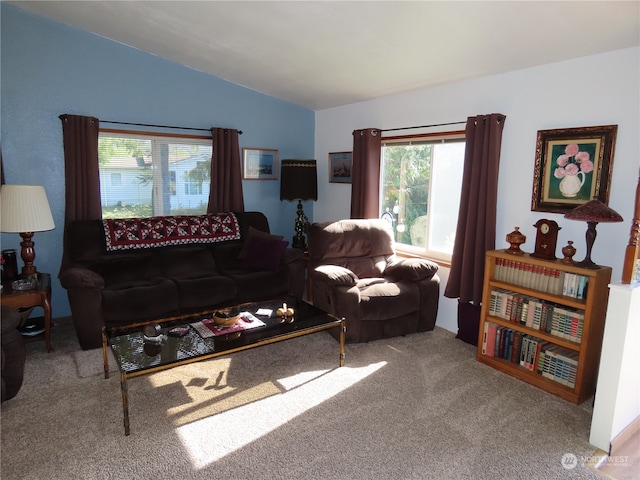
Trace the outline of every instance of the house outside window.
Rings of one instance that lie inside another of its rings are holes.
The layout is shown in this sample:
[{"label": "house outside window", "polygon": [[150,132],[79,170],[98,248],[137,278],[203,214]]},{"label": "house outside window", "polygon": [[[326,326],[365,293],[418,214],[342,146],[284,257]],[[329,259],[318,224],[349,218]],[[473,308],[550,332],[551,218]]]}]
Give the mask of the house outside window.
[{"label": "house outside window", "polygon": [[118,187],[122,185],[122,177],[121,173],[111,173],[111,186],[116,187]]},{"label": "house outside window", "polygon": [[[106,129],[101,129],[99,137],[99,165],[102,212],[103,218],[117,218],[199,214],[206,213],[210,187],[210,170],[212,150],[211,137],[185,135],[181,136],[139,132],[125,132]],[[114,180],[119,177],[119,183]]]},{"label": "house outside window", "polygon": [[380,201],[380,216],[392,225],[396,242],[396,250],[402,254],[420,256],[447,263],[451,261],[457,223],[463,172],[465,148],[464,132],[452,132],[435,134],[397,137],[382,139]]}]

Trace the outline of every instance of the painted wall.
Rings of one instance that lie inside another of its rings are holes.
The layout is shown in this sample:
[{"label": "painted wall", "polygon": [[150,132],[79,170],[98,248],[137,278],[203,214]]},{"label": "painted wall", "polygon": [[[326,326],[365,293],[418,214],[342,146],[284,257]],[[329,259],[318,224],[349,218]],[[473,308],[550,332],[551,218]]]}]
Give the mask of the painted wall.
[{"label": "painted wall", "polygon": [[605,451],[610,453],[610,443],[635,420],[640,419],[640,377],[637,370],[640,363],[640,351],[637,346],[640,338],[640,284],[623,285],[617,282],[611,285],[609,302],[603,340],[601,360],[599,370],[590,435],[590,443]]},{"label": "painted wall", "polygon": [[[623,216],[625,222],[597,225],[598,236],[592,251],[592,258],[597,264],[613,266],[613,281],[620,280],[622,272],[623,251],[628,241],[640,161],[639,147],[640,115],[640,51],[638,47],[458,83],[454,83],[337,108],[316,112],[316,143],[315,150],[319,171],[328,170],[327,157],[329,152],[352,150],[352,130],[371,127],[382,129],[463,121],[469,116],[496,112],[505,114],[507,118],[503,134],[497,215],[496,248],[507,248],[505,236],[517,226],[528,238],[522,249],[531,252],[535,241],[535,229],[531,226],[540,218],[553,219],[559,223],[558,251],[572,239],[577,250],[576,259],[584,259],[586,223],[563,219],[563,215],[531,211],[531,200],[537,130],[546,129],[617,124],[618,130],[611,184],[609,205]],[[329,184],[328,177],[319,183],[319,199],[314,208],[314,220],[327,221],[349,217],[351,185]],[[442,297],[437,324],[452,331],[457,331],[456,318],[457,301]],[[439,272],[445,286],[448,277],[448,269],[442,268]]]},{"label": "painted wall", "polygon": [[[313,111],[256,92],[89,33],[73,28],[2,3],[1,7],[1,117],[2,151],[7,183],[45,185],[57,228],[49,232],[37,233],[34,238],[37,257],[34,264],[41,271],[51,272],[56,278],[60,264],[64,216],[64,166],[61,123],[58,116],[65,113],[95,116],[103,120],[208,128],[214,126],[240,129],[244,132],[240,139],[240,147],[278,148],[280,158],[313,158],[315,120]],[[245,210],[260,210],[267,215],[272,230],[290,239],[294,234],[296,203],[279,201],[279,181],[244,181]],[[66,292],[54,278],[53,291],[53,317],[70,315]],[[19,235],[1,234],[1,248],[19,248]],[[306,207],[307,215],[312,219],[312,208]]]}]

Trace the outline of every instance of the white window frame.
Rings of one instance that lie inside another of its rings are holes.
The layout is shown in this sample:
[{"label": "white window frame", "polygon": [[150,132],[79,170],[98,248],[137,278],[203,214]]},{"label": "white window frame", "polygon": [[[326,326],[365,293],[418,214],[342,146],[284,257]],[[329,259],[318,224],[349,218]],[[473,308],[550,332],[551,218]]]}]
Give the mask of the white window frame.
[{"label": "white window frame", "polygon": [[[398,136],[382,138],[381,160],[384,161],[384,147],[403,144],[406,145],[415,145],[428,143],[433,144],[449,142],[465,142],[465,131],[452,131],[450,132],[444,132]],[[452,254],[436,250],[429,249],[428,241],[429,233],[427,229],[427,244],[424,248],[403,243],[397,242],[395,244],[396,251],[400,256],[418,257],[430,259],[444,265],[450,265]],[[380,212],[382,217],[385,213],[383,183],[384,176],[383,173],[384,165],[383,163],[380,178]],[[433,173],[434,165],[432,165],[432,174],[429,179],[430,185],[429,187],[430,197],[433,192],[433,184],[438,181],[434,177]],[[431,197],[427,203],[427,215],[429,218],[432,214],[433,202]],[[462,168],[464,164],[464,156],[463,154],[459,181],[461,186],[462,180]],[[386,214],[387,219],[397,221],[396,214],[391,215]]]},{"label": "white window frame", "polygon": [[[188,144],[201,145],[210,149],[212,145],[212,140],[211,136],[155,132],[101,128],[99,131],[99,137],[112,137],[129,138],[150,141],[152,145],[153,155],[159,157],[159,144],[165,143],[174,144]],[[177,181],[184,181],[180,173],[176,174],[175,170],[169,171],[169,177],[166,181],[170,183],[170,190],[169,194],[172,204],[178,200],[179,192],[177,186]],[[199,196],[203,198],[207,197],[211,185],[203,183],[201,187],[202,192]],[[106,202],[106,192],[101,192],[101,204],[104,206]],[[158,210],[151,215],[176,215],[182,213],[160,213]],[[152,187],[152,197],[159,195],[158,189]],[[100,168],[101,183],[105,171]],[[189,196],[195,196],[184,194],[182,198]],[[154,169],[158,167],[154,165],[150,165]],[[191,180],[191,185],[196,185]],[[186,189],[182,186],[182,190]]]}]

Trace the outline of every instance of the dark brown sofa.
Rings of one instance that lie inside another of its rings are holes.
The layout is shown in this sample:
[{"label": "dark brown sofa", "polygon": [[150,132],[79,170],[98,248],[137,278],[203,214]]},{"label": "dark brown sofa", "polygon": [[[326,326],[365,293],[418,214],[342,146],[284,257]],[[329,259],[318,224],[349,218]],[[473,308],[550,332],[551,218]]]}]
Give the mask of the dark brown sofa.
[{"label": "dark brown sofa", "polygon": [[7,306],[2,306],[0,311],[1,331],[1,344],[0,348],[1,362],[1,401],[3,402],[16,396],[22,386],[24,373],[26,353],[24,342],[22,335],[18,328],[22,319],[18,310]]},{"label": "dark brown sofa", "polygon": [[[305,266],[301,250],[288,248],[277,239],[263,234],[270,232],[267,218],[261,212],[234,212],[239,226],[240,239],[204,244],[187,244],[123,251],[106,251],[107,239],[102,220],[72,222],[65,231],[63,264],[59,276],[62,285],[67,291],[75,327],[80,344],[83,349],[100,347],[102,325],[114,326],[196,312],[245,302],[290,296],[301,298],[303,294]],[[254,264],[257,257],[259,265],[265,258],[273,264],[266,267]],[[249,242],[253,248],[252,252],[246,252]],[[258,243],[263,251],[256,251]]]},{"label": "dark brown sofa", "polygon": [[362,342],[433,330],[436,321],[439,299],[439,288],[438,265],[425,259],[399,257],[395,254],[393,237],[388,223],[383,220],[342,220],[336,222],[311,224],[308,233],[309,253],[311,265],[310,273],[313,285],[313,301],[316,306],[346,320],[347,327],[346,342]]}]

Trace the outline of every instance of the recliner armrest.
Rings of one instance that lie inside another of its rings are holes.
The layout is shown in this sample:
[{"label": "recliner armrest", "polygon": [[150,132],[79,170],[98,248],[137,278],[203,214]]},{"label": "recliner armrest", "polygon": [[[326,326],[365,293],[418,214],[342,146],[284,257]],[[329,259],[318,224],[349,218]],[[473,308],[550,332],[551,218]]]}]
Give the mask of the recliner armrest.
[{"label": "recliner armrest", "polygon": [[311,271],[311,275],[314,282],[320,282],[331,285],[354,286],[359,279],[351,270],[337,265],[323,265],[317,267]]},{"label": "recliner armrest", "polygon": [[86,268],[72,267],[60,272],[59,279],[63,287],[67,289],[76,288],[96,288],[100,289],[104,288],[105,284],[104,278],[95,272]]},{"label": "recliner armrest", "polygon": [[416,258],[396,258],[389,259],[383,275],[396,281],[400,280],[417,281],[431,278],[437,273],[439,266],[435,263],[426,259]]}]

